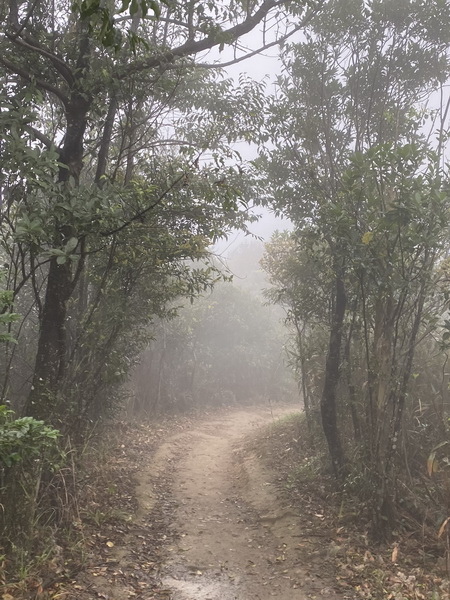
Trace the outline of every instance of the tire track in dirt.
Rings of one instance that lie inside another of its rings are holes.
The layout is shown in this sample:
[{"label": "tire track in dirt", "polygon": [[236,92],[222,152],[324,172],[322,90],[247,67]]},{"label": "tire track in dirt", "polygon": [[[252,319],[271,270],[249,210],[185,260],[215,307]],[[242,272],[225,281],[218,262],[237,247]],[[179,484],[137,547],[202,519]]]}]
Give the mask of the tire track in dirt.
[{"label": "tire track in dirt", "polygon": [[116,527],[107,532],[101,529],[93,535],[95,540],[88,564],[66,588],[66,600],[128,600],[268,600],[275,597],[280,600],[335,600],[339,598],[331,587],[321,555],[322,551],[303,528],[298,508],[286,506],[273,482],[278,474],[268,470],[249,448],[255,445],[247,443],[264,428],[280,417],[298,411],[296,406],[272,406],[244,408],[229,408],[196,422],[191,421],[158,445],[156,451],[143,455],[139,471],[135,474],[138,509],[131,522],[119,526],[123,533],[114,537],[114,544],[106,537],[118,531]]},{"label": "tire track in dirt", "polygon": [[266,600],[275,597],[281,600],[332,599],[338,596],[321,578],[308,572],[299,552],[300,522],[293,510],[282,506],[275,488],[270,482],[271,476],[254,456],[243,450],[243,443],[261,427],[270,424],[274,418],[295,412],[295,407],[258,408],[246,409],[234,409],[219,417],[200,424],[188,433],[169,440],[161,447],[153,462],[155,473],[164,468],[164,462],[180,455],[174,467],[172,494],[177,506],[175,513],[175,527],[179,534],[177,542],[167,548],[168,557],[162,570],[163,584],[169,589],[173,600]]}]

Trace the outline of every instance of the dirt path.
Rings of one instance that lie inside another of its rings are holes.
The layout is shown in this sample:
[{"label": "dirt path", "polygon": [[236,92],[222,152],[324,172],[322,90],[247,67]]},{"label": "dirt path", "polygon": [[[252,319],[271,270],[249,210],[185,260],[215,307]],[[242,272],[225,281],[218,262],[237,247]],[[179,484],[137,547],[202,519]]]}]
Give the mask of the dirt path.
[{"label": "dirt path", "polygon": [[[204,423],[188,433],[168,440],[160,449],[155,458],[154,467],[158,470],[164,469],[167,462],[176,461],[173,477],[172,494],[177,506],[174,525],[180,535],[179,540],[169,550],[169,557],[162,571],[164,585],[171,590],[173,600],[263,600],[275,597],[281,600],[304,600],[308,598],[334,598],[334,591],[305,569],[296,550],[301,542],[298,522],[294,511],[280,507],[276,490],[270,482],[270,476],[255,457],[243,451],[242,445],[259,427],[269,424],[278,417],[293,412],[293,408],[234,410],[222,416]],[[147,504],[145,486],[141,490],[141,505]]]},{"label": "dirt path", "polygon": [[283,506],[273,481],[277,475],[267,471],[247,443],[263,426],[268,426],[280,417],[296,411],[295,407],[266,407],[231,409],[183,428],[178,433],[170,435],[151,456],[143,454],[136,492],[139,508],[132,522],[123,527],[123,536],[110,537],[118,528],[97,534],[90,565],[77,578],[67,596],[67,600],[86,600],[99,597],[108,600],[124,600],[128,598],[148,600],[267,600],[275,597],[280,600],[332,600],[338,597],[330,586],[323,560],[323,550],[302,527],[300,509]]}]

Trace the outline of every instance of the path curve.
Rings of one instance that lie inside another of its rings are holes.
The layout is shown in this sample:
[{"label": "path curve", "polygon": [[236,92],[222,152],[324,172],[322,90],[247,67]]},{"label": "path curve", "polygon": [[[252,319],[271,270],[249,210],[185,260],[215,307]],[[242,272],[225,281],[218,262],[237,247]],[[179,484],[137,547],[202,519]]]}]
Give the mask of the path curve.
[{"label": "path curve", "polygon": [[262,427],[267,426],[279,417],[295,412],[295,407],[267,407],[235,409],[200,424],[190,431],[169,438],[159,449],[152,462],[152,468],[139,489],[139,498],[142,512],[148,511],[155,500],[151,488],[152,477],[163,473],[171,464],[173,486],[171,494],[176,506],[173,525],[179,534],[177,541],[167,548],[168,557],[162,569],[163,584],[170,591],[172,600],[266,600],[275,597],[281,600],[331,599],[336,597],[334,591],[303,565],[298,550],[301,543],[300,522],[293,510],[282,506],[271,477],[256,457],[243,448],[244,442]]}]

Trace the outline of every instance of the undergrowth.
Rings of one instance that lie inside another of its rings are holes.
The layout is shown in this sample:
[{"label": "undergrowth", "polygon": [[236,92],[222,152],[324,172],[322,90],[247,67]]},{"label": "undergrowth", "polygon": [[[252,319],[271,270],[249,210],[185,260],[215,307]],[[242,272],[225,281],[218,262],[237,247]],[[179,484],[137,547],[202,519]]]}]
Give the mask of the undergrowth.
[{"label": "undergrowth", "polygon": [[[51,463],[52,468],[43,469],[37,474],[29,471],[22,475],[30,480],[30,486],[20,495],[16,492],[14,496],[15,504],[3,518],[16,519],[19,514],[27,515],[26,528],[20,523],[3,526],[0,555],[0,596],[7,600],[34,597],[57,598],[61,587],[66,580],[74,577],[89,561],[95,549],[97,531],[129,522],[136,508],[134,491],[133,471],[126,460],[126,451],[130,451],[123,442],[129,436],[142,438],[143,432],[149,433],[144,426],[135,428],[122,423],[95,434],[83,448],[73,449],[67,443],[63,449],[59,448],[60,461]],[[30,487],[34,489],[32,514],[29,493]],[[3,495],[12,489],[10,485],[3,487]]]},{"label": "undergrowth", "polygon": [[[399,523],[389,543],[376,543],[370,535],[370,517],[367,509],[372,489],[372,484],[363,469],[350,473],[344,485],[339,485],[331,475],[325,441],[319,427],[315,432],[308,431],[305,415],[297,412],[275,422],[253,441],[251,448],[277,476],[276,482],[284,501],[296,509],[303,522],[304,529],[323,541],[323,554],[331,562],[337,589],[344,598],[374,600],[448,600],[450,596],[447,561],[448,545],[444,529],[438,537],[438,526],[432,526],[438,516],[435,508],[425,501],[424,484],[421,478],[399,482],[404,492],[399,508]],[[426,482],[428,491],[435,484],[430,480]]]}]

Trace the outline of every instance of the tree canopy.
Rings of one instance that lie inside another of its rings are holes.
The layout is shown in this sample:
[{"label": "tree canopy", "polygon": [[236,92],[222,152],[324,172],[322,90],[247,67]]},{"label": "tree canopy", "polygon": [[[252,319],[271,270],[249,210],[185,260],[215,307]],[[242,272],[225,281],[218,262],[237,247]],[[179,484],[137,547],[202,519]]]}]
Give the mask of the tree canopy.
[{"label": "tree canopy", "polygon": [[[3,173],[1,183],[5,284],[23,320],[12,328],[18,334],[18,346],[4,346],[3,397],[9,397],[28,414],[62,423],[68,414],[81,424],[89,411],[87,396],[99,398],[98,387],[127,371],[117,365],[117,357],[136,353],[143,325],[162,313],[176,296],[193,296],[215,279],[214,269],[205,264],[208,245],[226,234],[231,227],[246,227],[250,167],[245,167],[231,145],[237,140],[251,140],[262,121],[262,86],[242,77],[237,87],[216,70],[197,63],[199,52],[234,44],[239,59],[237,40],[250,31],[272,29],[270,44],[297,29],[321,6],[268,1],[251,5],[192,2],[187,4],[143,2],[116,4],[84,1],[71,3],[13,2],[2,4],[0,41],[3,75],[0,80],[1,120],[5,134],[1,147]],[[18,362],[25,362],[24,377],[18,377]],[[90,384],[89,395],[81,390]]]}]

